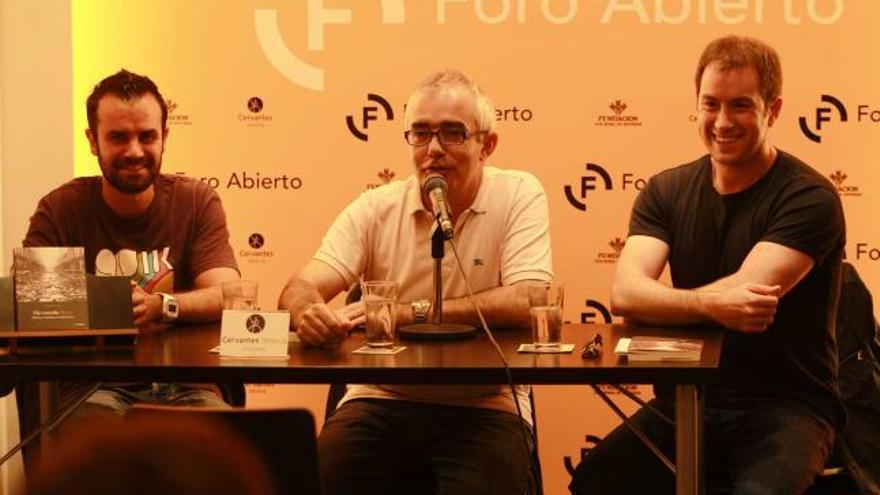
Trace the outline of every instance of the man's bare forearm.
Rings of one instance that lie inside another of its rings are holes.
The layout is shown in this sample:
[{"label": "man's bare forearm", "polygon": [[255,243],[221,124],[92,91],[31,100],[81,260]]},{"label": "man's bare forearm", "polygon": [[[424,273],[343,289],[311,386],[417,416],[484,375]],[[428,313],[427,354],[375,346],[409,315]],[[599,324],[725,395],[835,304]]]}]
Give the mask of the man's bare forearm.
[{"label": "man's bare forearm", "polygon": [[[222,283],[241,279],[237,269],[228,267],[217,267],[206,270],[196,277],[193,290],[173,294],[179,304],[179,315],[178,320],[184,322],[202,322],[215,321],[221,319],[223,308]],[[161,312],[161,298],[159,302]]]},{"label": "man's bare forearm", "polygon": [[291,324],[295,325],[309,306],[316,303],[321,303],[325,302],[316,287],[310,283],[297,277],[293,277],[288,281],[279,298],[278,307],[282,310],[288,310],[291,314]]},{"label": "man's bare forearm", "polygon": [[222,315],[223,307],[222,289],[218,286],[212,286],[186,292],[176,293],[172,295],[177,299],[179,306],[179,314],[178,321],[189,322],[206,322],[219,320]]},{"label": "man's bare forearm", "polygon": [[[529,328],[529,302],[525,282],[512,285],[493,288],[475,294],[475,300],[490,328]],[[467,297],[443,300],[443,312],[444,322],[469,324],[479,327],[481,323],[473,305]]]},{"label": "man's bare forearm", "polygon": [[782,287],[738,281],[742,277],[731,276],[723,278],[701,287],[692,289],[677,289],[669,287],[656,280],[643,278],[635,282],[631,280],[624,283],[615,282],[612,298],[612,311],[630,321],[647,324],[664,325],[683,325],[710,322],[716,323],[730,329],[746,332],[763,332],[773,321]]},{"label": "man's bare forearm", "polygon": [[709,317],[706,307],[707,299],[711,297],[712,290],[701,291],[669,287],[661,282],[647,277],[616,282],[612,290],[611,309],[614,314],[638,323],[664,325],[684,325],[705,322]]}]

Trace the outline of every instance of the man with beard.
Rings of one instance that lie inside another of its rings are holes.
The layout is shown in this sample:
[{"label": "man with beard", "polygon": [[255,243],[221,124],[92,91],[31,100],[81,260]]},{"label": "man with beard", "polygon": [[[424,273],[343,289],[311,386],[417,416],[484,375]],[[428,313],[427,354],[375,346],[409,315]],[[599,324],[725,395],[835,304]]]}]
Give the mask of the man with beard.
[{"label": "man with beard", "polygon": [[[77,178],[54,190],[40,200],[23,243],[25,247],[50,246],[84,246],[88,273],[105,276],[122,275],[131,277],[131,297],[135,323],[141,332],[164,331],[178,322],[200,322],[218,320],[222,313],[221,282],[239,278],[238,268],[229,241],[224,212],[218,195],[208,186],[194,179],[160,174],[162,156],[168,133],[166,104],[154,83],[147,77],[122,70],[100,81],[87,100],[88,129],[86,133],[92,152],[98,159],[103,176]],[[216,386],[204,384],[130,383],[108,385],[89,397],[77,414],[81,416],[101,412],[111,412],[110,417],[124,413],[133,402],[145,402],[197,406],[225,406]],[[23,436],[36,427],[38,405],[35,383],[24,383],[17,388]],[[72,383],[61,383],[61,403],[79,395],[88,385]]]},{"label": "man with beard", "polygon": [[[420,186],[428,175],[438,174],[448,182],[448,199],[458,252],[475,293],[475,301],[492,328],[528,327],[528,281],[546,281],[552,278],[547,195],[533,174],[485,165],[498,143],[493,106],[477,85],[458,71],[448,70],[429,75],[413,92],[406,105],[404,137],[410,148],[415,173],[409,177],[365,192],[339,214],[313,258],[287,282],[278,306],[291,312],[291,327],[307,345],[330,345],[346,338],[351,327],[364,316],[360,303],[333,310],[326,303],[360,279],[397,281],[400,289],[396,317],[397,326],[428,320],[432,282],[431,233],[436,224],[429,201]],[[528,456],[523,444],[523,428],[531,420],[528,387],[517,386],[515,395],[505,386],[395,385],[352,385],[324,425],[319,438],[319,455],[323,490],[328,494],[413,493],[410,482],[426,475],[439,493],[474,494],[522,493],[528,474]],[[455,266],[455,256],[444,257],[443,320],[480,326],[480,322],[468,298],[465,280]],[[520,404],[524,418],[516,417],[515,400]]]}]

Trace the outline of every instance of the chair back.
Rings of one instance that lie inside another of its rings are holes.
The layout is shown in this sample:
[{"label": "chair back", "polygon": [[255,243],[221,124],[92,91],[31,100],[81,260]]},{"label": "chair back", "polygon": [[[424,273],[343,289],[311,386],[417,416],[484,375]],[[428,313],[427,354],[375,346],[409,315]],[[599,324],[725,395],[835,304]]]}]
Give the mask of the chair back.
[{"label": "chair back", "polygon": [[311,413],[305,409],[257,409],[253,410],[175,407],[138,404],[129,412],[129,416],[138,417],[146,415],[184,415],[193,416],[208,415],[223,421],[252,442],[268,468],[279,494],[315,495],[320,493],[315,423]]}]

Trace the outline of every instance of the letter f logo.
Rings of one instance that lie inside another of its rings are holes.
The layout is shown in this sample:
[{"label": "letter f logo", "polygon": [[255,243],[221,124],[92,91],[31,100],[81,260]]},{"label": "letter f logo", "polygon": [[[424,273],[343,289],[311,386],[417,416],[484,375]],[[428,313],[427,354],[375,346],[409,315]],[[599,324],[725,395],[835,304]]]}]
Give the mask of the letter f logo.
[{"label": "letter f logo", "polygon": [[[290,50],[281,36],[278,25],[276,9],[254,9],[255,32],[260,46],[269,63],[286,78],[299,86],[316,91],[324,91],[324,69],[306,63]],[[324,47],[324,26],[328,24],[352,24],[352,12],[348,9],[325,9],[322,0],[307,0],[307,37],[309,51],[322,51]],[[383,24],[403,24],[405,17],[404,0],[381,0]]]}]

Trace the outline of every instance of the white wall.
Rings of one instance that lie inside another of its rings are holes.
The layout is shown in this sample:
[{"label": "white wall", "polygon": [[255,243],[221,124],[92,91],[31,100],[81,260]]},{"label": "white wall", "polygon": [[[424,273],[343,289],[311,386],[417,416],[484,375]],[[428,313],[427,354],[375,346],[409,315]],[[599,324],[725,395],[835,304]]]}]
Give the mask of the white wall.
[{"label": "white wall", "polygon": [[[14,394],[10,394],[7,398],[0,398],[0,454],[6,452],[17,440],[17,426],[13,412],[15,405]],[[13,493],[15,489],[15,484],[21,480],[21,456],[19,455],[7,464],[0,467],[0,494]],[[3,174],[0,174],[0,218],[2,218],[3,210]],[[0,98],[0,136],[2,136],[2,101]],[[0,267],[6,267],[4,253],[0,252]],[[4,245],[3,229],[0,229],[0,245]],[[3,152],[2,139],[0,139],[0,158]],[[0,67],[3,67],[2,51],[0,51]]]},{"label": "white wall", "polygon": [[26,231],[28,220],[41,196],[73,175],[72,117],[72,65],[70,0],[0,0],[0,111],[3,123],[0,140],[3,144],[0,160],[2,167],[2,239],[2,259],[9,259],[12,247],[18,246]]},{"label": "white wall", "polygon": [[[15,415],[11,413],[15,406],[14,394],[10,394],[7,398],[0,398],[0,454],[6,452],[17,440],[17,427]],[[11,461],[15,463],[0,467],[0,494],[14,493],[14,484],[20,480],[20,465],[21,459],[20,455]],[[3,208],[3,177],[0,173],[0,218],[2,218]],[[2,100],[0,100],[0,136],[2,136]],[[0,267],[6,266],[4,253],[0,252]],[[0,229],[0,245],[3,245],[3,229]],[[3,152],[2,139],[0,139],[0,158]],[[0,68],[4,60],[0,58]]]},{"label": "white wall", "polygon": [[[6,276],[13,246],[18,246],[26,231],[28,220],[39,198],[53,187],[73,176],[72,116],[72,65],[70,0],[0,0],[0,220],[0,273]],[[4,452],[18,441],[18,431],[14,400],[0,398],[0,452]],[[18,492],[23,481],[20,456],[0,468],[0,495]]]}]

